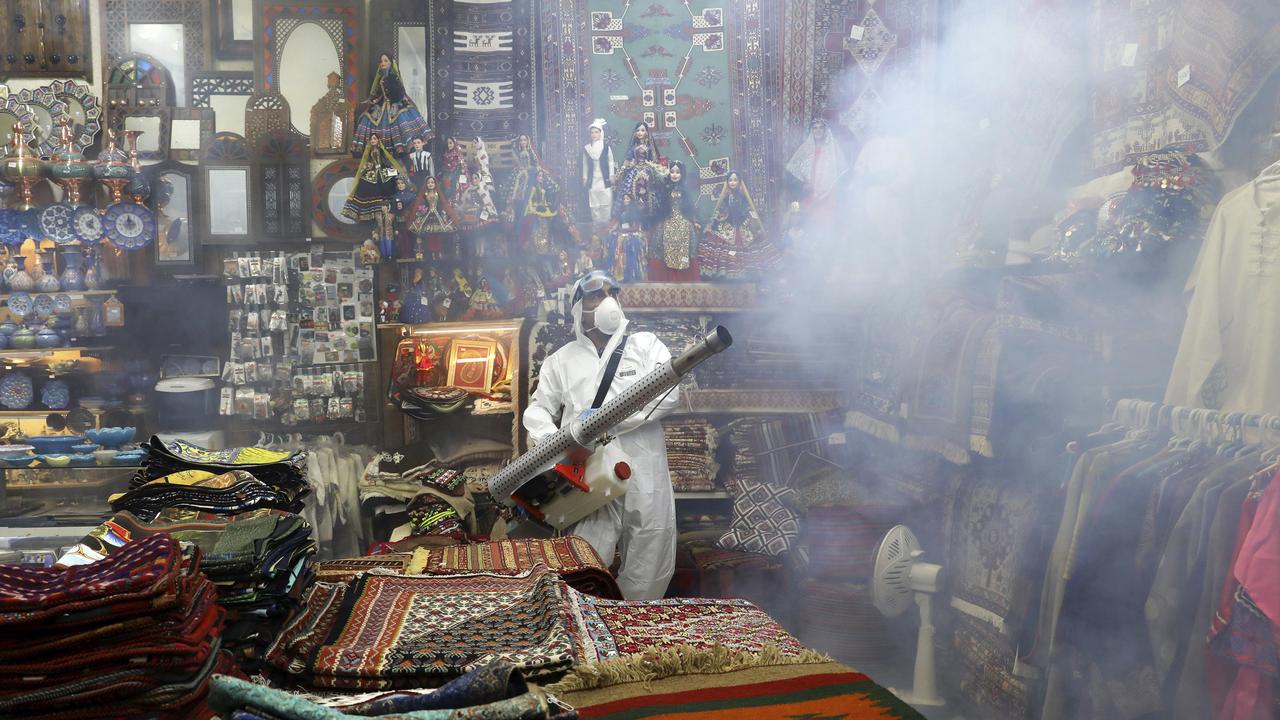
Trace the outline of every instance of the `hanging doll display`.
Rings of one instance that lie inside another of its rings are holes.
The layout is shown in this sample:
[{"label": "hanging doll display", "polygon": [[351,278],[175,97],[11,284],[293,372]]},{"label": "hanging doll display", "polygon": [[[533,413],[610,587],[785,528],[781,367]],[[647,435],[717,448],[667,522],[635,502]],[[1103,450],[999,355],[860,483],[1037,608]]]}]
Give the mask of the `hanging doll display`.
[{"label": "hanging doll display", "polygon": [[658,205],[650,242],[650,279],[654,281],[697,281],[699,277],[696,261],[697,237],[701,227],[697,221],[696,194],[690,190],[687,184],[684,163],[677,161],[670,164],[668,176],[660,182],[660,190],[656,193]]},{"label": "hanging doll display", "polygon": [[357,119],[352,145],[353,155],[360,155],[373,136],[379,136],[383,144],[397,155],[405,155],[410,151],[413,139],[427,136],[430,131],[425,120],[405,91],[397,65],[386,52],[379,55],[379,67],[375,73],[369,95]]},{"label": "hanging doll display", "polygon": [[500,194],[503,201],[503,221],[515,224],[524,213],[533,174],[540,164],[539,160],[528,135],[520,134],[512,144],[512,153],[513,165]]},{"label": "hanging doll display", "polygon": [[[446,254],[446,243],[455,237],[458,230],[458,219],[453,207],[435,177],[427,177],[413,210],[410,229],[417,239],[415,243],[415,255],[418,260],[426,259],[428,252],[432,260],[441,260]],[[457,247],[448,248],[456,258]]]},{"label": "hanging doll display", "polygon": [[731,172],[718,198],[698,252],[703,276],[728,279],[755,279],[774,269],[781,260],[777,249],[766,236],[758,213],[750,196],[738,173]]},{"label": "hanging doll display", "polygon": [[628,150],[627,158],[614,179],[614,216],[621,210],[621,200],[624,195],[631,195],[636,200],[635,186],[643,179],[650,187],[657,187],[667,174],[667,169],[662,165],[653,161],[651,145],[637,144]]},{"label": "hanging doll display", "polygon": [[577,229],[570,220],[567,209],[562,206],[559,186],[544,167],[536,167],[533,173],[529,188],[523,200],[521,212],[516,216],[517,222],[516,228],[520,249],[541,256],[554,255],[567,248],[576,248],[579,243]]},{"label": "hanging doll display", "polygon": [[604,266],[612,271],[613,276],[625,283],[638,282],[646,279],[647,252],[642,219],[643,213],[631,194],[621,195],[622,205],[604,242]]},{"label": "hanging doll display", "polygon": [[398,208],[402,211],[412,187],[403,169],[383,144],[377,134],[371,136],[363,151],[356,175],[356,182],[343,207],[342,216],[359,221],[370,220],[374,222],[373,237],[383,258],[393,257],[393,243],[395,234],[394,219]]},{"label": "hanging doll display", "polygon": [[445,139],[445,146],[442,156],[440,183],[443,190],[449,197],[455,197],[459,181],[464,173],[466,164],[465,154],[455,138],[451,136]]}]

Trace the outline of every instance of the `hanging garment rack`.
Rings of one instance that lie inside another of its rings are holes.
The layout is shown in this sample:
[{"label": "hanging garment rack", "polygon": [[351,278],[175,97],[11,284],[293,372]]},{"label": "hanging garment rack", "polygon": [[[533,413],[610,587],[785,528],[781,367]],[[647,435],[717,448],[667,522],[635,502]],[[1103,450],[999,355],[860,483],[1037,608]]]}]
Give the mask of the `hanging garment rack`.
[{"label": "hanging garment rack", "polygon": [[1166,430],[1176,437],[1211,442],[1280,443],[1280,414],[1251,414],[1239,412],[1224,413],[1209,409],[1170,405],[1135,399],[1122,399],[1117,402],[1113,412],[1113,423],[1133,429]]}]

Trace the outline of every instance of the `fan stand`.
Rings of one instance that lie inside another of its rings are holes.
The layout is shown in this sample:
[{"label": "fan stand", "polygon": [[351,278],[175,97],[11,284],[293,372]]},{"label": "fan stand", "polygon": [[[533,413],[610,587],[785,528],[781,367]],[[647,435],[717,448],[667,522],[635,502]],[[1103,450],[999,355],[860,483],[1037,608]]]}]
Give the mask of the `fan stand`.
[{"label": "fan stand", "polygon": [[912,593],[919,610],[919,626],[912,689],[908,692],[902,692],[889,688],[891,692],[903,701],[913,706],[926,707],[943,707],[946,701],[937,694],[934,655],[934,642],[935,628],[932,621],[932,593],[916,590]]}]

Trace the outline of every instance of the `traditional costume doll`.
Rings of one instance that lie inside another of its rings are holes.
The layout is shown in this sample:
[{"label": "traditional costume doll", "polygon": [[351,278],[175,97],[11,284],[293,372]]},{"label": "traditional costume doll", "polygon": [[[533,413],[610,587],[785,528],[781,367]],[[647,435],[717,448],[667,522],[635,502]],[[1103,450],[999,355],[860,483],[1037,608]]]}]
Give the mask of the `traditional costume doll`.
[{"label": "traditional costume doll", "polygon": [[[614,211],[615,219],[621,208],[621,197],[631,195],[634,201],[636,198],[636,184],[642,179],[651,187],[657,187],[667,174],[667,169],[651,159],[650,147],[640,143],[629,150],[628,157],[614,179]],[[646,223],[654,218],[645,218]]]},{"label": "traditional costume doll", "polygon": [[356,175],[356,183],[343,206],[342,215],[353,220],[371,220],[375,222],[374,237],[383,258],[393,257],[394,225],[395,207],[402,204],[405,196],[412,188],[403,169],[382,143],[377,134],[371,136],[365,146]]},{"label": "traditional costume doll", "polygon": [[400,307],[399,322],[409,324],[427,323],[434,320],[433,307],[433,290],[422,267],[404,267],[401,272],[401,287],[404,300]]},{"label": "traditional costume doll", "polygon": [[760,218],[746,188],[737,173],[733,171],[729,177],[717,201],[709,224],[698,252],[703,276],[730,279],[755,279],[772,270],[778,265],[780,258],[776,248],[765,235]]},{"label": "traditional costume doll", "polygon": [[622,195],[622,206],[617,218],[613,222],[611,230],[604,242],[605,257],[604,266],[612,271],[613,276],[625,283],[644,281],[647,259],[646,245],[642,223],[642,216],[631,195]]},{"label": "traditional costume doll", "polygon": [[560,204],[559,186],[544,168],[539,167],[534,170],[521,212],[517,214],[517,231],[521,250],[539,255],[556,254],[558,250],[579,245],[577,230],[569,219],[568,211]]},{"label": "traditional costume doll", "polygon": [[425,181],[416,203],[410,223],[410,229],[418,239],[414,249],[418,260],[423,260],[429,251],[432,260],[441,260],[445,253],[445,242],[458,232],[459,223],[453,207],[447,198],[434,177],[428,177]]},{"label": "traditional costume doll", "polygon": [[696,194],[689,189],[685,176],[685,165],[678,161],[670,164],[668,177],[660,182],[660,189],[656,194],[658,203],[657,218],[650,236],[650,279],[656,281],[695,281],[700,278],[696,265],[697,236],[701,229],[697,221]]},{"label": "traditional costume doll", "polygon": [[442,171],[440,182],[443,190],[452,198],[455,194],[458,183],[465,170],[466,159],[462,149],[454,137],[450,137],[445,140],[445,147],[442,157]]},{"label": "traditional costume doll", "polygon": [[477,256],[487,255],[488,232],[477,232],[497,222],[498,213],[492,198],[492,180],[488,166],[488,156],[483,140],[477,138],[475,151],[467,164],[467,170],[460,180],[456,199],[454,203],[462,229],[468,231],[473,231],[474,251]]},{"label": "traditional costume doll", "polygon": [[356,127],[352,143],[352,152],[356,155],[361,154],[372,136],[378,135],[383,143],[397,155],[404,155],[409,152],[413,139],[426,136],[430,131],[425,120],[405,91],[398,68],[387,53],[379,55],[379,67],[375,74],[370,93],[356,121]]},{"label": "traditional costume doll", "polygon": [[613,195],[612,188],[616,167],[612,149],[605,141],[604,133],[606,125],[605,119],[596,118],[589,127],[590,142],[584,146],[581,159],[581,181],[593,222],[598,228],[608,222],[611,212]]},{"label": "traditional costume doll", "polygon": [[665,166],[667,162],[660,152],[652,135],[651,129],[646,122],[640,121],[635,127],[624,159],[631,159],[638,147],[646,147],[649,160]]},{"label": "traditional costume doll", "polygon": [[516,224],[524,213],[532,178],[540,163],[528,135],[521,134],[517,137],[512,146],[513,166],[500,194],[503,202],[502,216],[505,222]]},{"label": "traditional costume doll", "polygon": [[405,159],[405,166],[416,185],[422,185],[426,177],[436,175],[434,158],[426,143],[426,137],[414,137],[411,142],[411,148]]},{"label": "traditional costume doll", "polygon": [[791,157],[786,166],[789,181],[796,187],[795,197],[800,198],[810,220],[827,224],[839,222],[837,215],[836,192],[843,178],[850,171],[850,166],[841,147],[826,122],[816,118],[810,125],[810,132]]},{"label": "traditional costume doll", "polygon": [[503,313],[499,302],[494,294],[487,278],[482,275],[476,286],[475,291],[471,294],[469,308],[462,316],[462,320],[481,320],[502,319]]}]

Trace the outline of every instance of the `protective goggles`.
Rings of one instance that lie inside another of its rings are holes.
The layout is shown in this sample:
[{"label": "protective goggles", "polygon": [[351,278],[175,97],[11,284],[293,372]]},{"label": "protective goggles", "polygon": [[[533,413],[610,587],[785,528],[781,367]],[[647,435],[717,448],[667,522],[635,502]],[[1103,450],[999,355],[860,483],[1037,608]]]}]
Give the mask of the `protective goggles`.
[{"label": "protective goggles", "polygon": [[620,285],[614,278],[604,271],[597,270],[589,273],[577,282],[571,304],[576,304],[588,294],[603,290],[612,295],[617,295],[620,291]]}]

